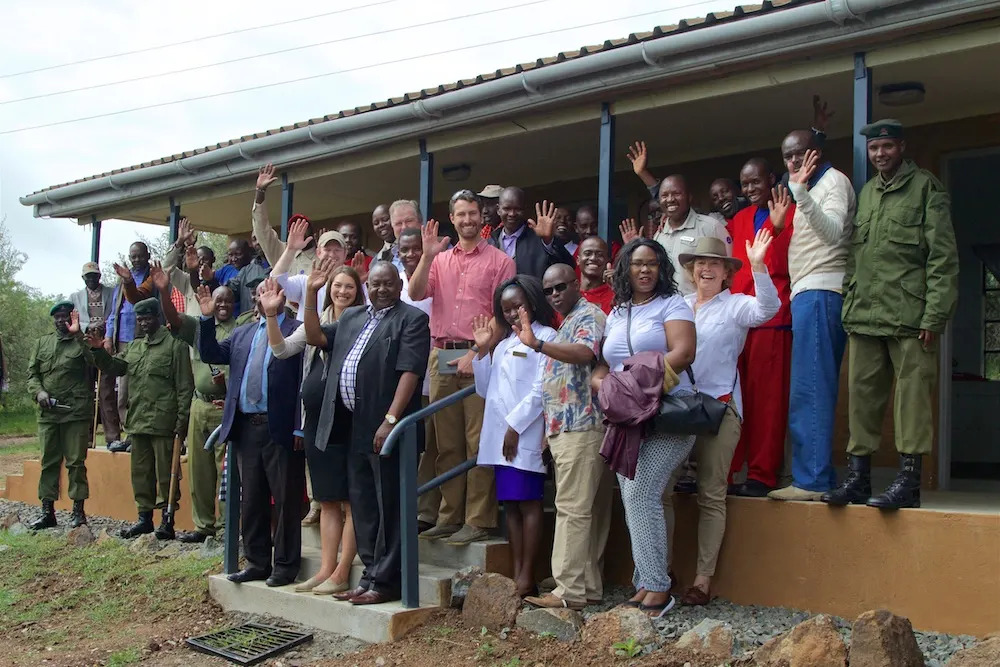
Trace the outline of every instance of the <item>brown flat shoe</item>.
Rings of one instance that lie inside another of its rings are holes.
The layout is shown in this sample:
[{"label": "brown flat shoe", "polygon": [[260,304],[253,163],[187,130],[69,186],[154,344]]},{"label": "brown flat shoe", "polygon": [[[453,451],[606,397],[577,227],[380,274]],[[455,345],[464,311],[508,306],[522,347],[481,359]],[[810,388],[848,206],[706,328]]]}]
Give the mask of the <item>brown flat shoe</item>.
[{"label": "brown flat shoe", "polygon": [[351,590],[340,593],[333,594],[333,598],[340,601],[351,601],[355,597],[361,596],[369,590],[361,586],[359,586]]},{"label": "brown flat shoe", "polygon": [[353,605],[360,606],[367,605],[380,604],[393,601],[399,599],[398,595],[394,597],[374,590],[370,590],[360,595],[352,598],[348,601]]},{"label": "brown flat shoe", "polygon": [[690,586],[684,593],[681,599],[682,604],[689,606],[701,606],[709,604],[711,596],[700,588],[695,586]]}]

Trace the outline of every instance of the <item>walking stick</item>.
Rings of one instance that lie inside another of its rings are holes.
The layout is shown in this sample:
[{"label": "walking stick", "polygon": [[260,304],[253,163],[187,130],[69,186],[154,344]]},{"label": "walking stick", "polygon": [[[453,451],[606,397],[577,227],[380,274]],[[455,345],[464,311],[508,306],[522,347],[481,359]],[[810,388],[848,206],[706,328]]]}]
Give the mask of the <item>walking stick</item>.
[{"label": "walking stick", "polygon": [[101,373],[100,369],[97,369],[97,375],[95,396],[94,413],[92,431],[91,448],[96,448],[96,433],[99,410],[100,402],[100,395]]},{"label": "walking stick", "polygon": [[181,439],[179,435],[175,435],[173,445],[171,467],[170,484],[168,493],[167,514],[166,521],[169,525],[173,525],[174,521],[175,499],[175,487],[179,493],[177,486],[179,483],[179,474],[181,443]]}]

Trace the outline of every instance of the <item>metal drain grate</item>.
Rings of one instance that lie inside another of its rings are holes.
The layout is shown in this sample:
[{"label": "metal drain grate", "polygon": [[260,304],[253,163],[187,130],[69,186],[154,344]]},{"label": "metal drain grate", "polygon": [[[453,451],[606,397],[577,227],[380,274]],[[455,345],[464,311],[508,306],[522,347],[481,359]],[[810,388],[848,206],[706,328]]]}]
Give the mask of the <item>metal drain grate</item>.
[{"label": "metal drain grate", "polygon": [[200,652],[222,657],[240,665],[253,665],[290,648],[311,640],[314,635],[255,623],[248,623],[243,625],[186,639],[187,645]]}]

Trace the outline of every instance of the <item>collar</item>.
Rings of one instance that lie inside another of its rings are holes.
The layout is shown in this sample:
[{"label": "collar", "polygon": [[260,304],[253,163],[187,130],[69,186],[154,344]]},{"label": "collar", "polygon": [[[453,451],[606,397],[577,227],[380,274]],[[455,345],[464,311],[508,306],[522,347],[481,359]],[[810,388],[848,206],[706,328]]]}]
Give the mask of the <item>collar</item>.
[{"label": "collar", "polygon": [[884,181],[881,173],[877,174],[874,180],[877,188],[888,191],[896,189],[903,186],[909,179],[916,170],[916,165],[910,160],[904,159],[896,173],[888,182]]},{"label": "collar", "polygon": [[147,345],[154,345],[159,343],[169,336],[169,333],[166,326],[161,325],[152,336],[146,336]]},{"label": "collar", "polygon": [[825,161],[820,164],[816,171],[808,182],[808,186],[810,189],[814,188],[821,179],[832,167],[832,163],[829,161]]},{"label": "collar", "polygon": [[[701,307],[707,306],[717,301],[724,302],[732,296],[731,290],[729,288],[725,288],[718,294],[713,297],[708,301],[704,303]],[[683,297],[693,311],[697,302],[697,292],[694,292]]]},{"label": "collar", "polygon": [[473,255],[480,253],[484,247],[488,245],[488,242],[484,239],[480,239],[476,246],[472,250],[467,252],[462,250],[461,243],[455,244],[452,250],[454,254],[458,254]]},{"label": "collar", "polygon": [[577,302],[571,310],[564,316],[563,320],[563,324],[569,320],[579,310],[586,307],[584,304],[590,304],[587,300],[581,296]]},{"label": "collar", "polygon": [[523,223],[515,232],[508,234],[505,229],[501,225],[500,239],[508,239],[512,238],[517,239],[522,235],[527,226],[527,223]]},{"label": "collar", "polygon": [[695,222],[697,214],[693,207],[689,208],[689,212],[683,223],[680,227],[672,227],[668,220],[667,224],[663,227],[666,233],[673,233],[688,229],[693,229],[697,226]]},{"label": "collar", "polygon": [[379,310],[375,310],[373,305],[369,304],[366,308],[367,313],[369,318],[373,318],[379,320],[383,318],[396,304],[391,305]]}]

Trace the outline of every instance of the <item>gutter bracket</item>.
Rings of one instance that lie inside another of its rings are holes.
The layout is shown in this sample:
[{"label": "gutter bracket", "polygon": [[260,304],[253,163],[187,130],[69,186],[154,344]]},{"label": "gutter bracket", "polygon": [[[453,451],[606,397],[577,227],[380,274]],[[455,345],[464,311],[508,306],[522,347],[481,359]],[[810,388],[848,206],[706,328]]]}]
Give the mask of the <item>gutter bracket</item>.
[{"label": "gutter bracket", "polygon": [[238,150],[239,156],[248,161],[253,161],[253,153],[246,151],[244,147],[244,142],[241,142],[238,146]]},{"label": "gutter bracket", "polygon": [[665,66],[665,64],[658,60],[650,56],[647,52],[647,46],[648,42],[640,42],[640,51],[642,58],[646,65],[656,68],[661,68]]},{"label": "gutter bracket", "polygon": [[540,88],[530,83],[525,73],[522,72],[520,75],[520,79],[523,89],[530,95],[540,95],[541,93]]},{"label": "gutter bracket", "polygon": [[196,171],[188,168],[183,164],[183,159],[174,161],[177,171],[188,175],[192,175],[196,173]]},{"label": "gutter bracket", "polygon": [[440,113],[435,114],[428,110],[423,100],[415,100],[410,106],[415,117],[422,120],[434,120],[441,117]]},{"label": "gutter bracket", "polygon": [[113,180],[113,175],[110,175],[106,178],[108,178],[108,184],[111,189],[117,191],[121,191],[122,187],[118,185],[115,184]]},{"label": "gutter bracket", "polygon": [[856,14],[850,9],[849,0],[826,0],[825,3],[830,20],[839,25],[843,25],[849,20],[854,20],[863,21],[863,15]]},{"label": "gutter bracket", "polygon": [[314,126],[309,126],[308,131],[308,138],[314,143],[319,145],[323,145],[327,142],[321,137],[317,137],[314,133]]}]

